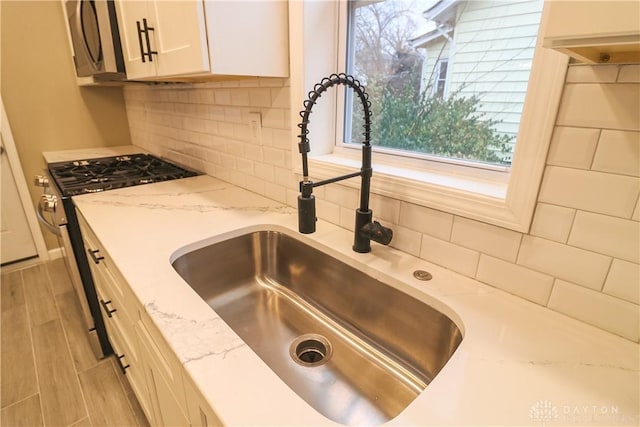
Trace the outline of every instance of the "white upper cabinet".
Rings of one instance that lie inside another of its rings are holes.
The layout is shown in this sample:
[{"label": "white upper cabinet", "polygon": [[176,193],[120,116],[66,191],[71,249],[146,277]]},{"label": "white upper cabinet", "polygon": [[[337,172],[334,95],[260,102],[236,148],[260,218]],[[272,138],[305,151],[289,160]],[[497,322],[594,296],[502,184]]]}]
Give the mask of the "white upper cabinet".
[{"label": "white upper cabinet", "polygon": [[128,80],[142,79],[159,80],[175,77],[182,78],[204,78],[215,75],[288,77],[288,9],[286,0],[226,1],[215,0],[211,1],[193,0],[172,1],[162,0],[151,1],[127,0],[117,0],[117,9],[122,46]]},{"label": "white upper cabinet", "polygon": [[640,62],[640,0],[619,0],[597,1],[571,0],[553,0],[548,2],[548,21],[543,43],[545,47],[552,48],[567,54],[579,61],[593,63],[611,63]]}]

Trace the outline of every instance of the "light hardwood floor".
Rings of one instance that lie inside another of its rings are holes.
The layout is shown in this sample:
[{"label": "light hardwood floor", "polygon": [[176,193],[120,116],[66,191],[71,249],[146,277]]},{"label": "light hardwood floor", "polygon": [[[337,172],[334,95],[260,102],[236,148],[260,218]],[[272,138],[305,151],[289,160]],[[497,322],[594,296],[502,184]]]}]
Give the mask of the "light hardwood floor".
[{"label": "light hardwood floor", "polygon": [[113,356],[100,360],[96,359],[92,351],[83,324],[78,299],[73,290],[62,259],[38,264],[20,270],[2,271],[0,280],[1,294],[0,352],[1,360],[0,374],[1,380],[1,425],[5,427],[22,426],[32,427],[37,426],[149,426],[147,421],[127,381],[118,368]]}]

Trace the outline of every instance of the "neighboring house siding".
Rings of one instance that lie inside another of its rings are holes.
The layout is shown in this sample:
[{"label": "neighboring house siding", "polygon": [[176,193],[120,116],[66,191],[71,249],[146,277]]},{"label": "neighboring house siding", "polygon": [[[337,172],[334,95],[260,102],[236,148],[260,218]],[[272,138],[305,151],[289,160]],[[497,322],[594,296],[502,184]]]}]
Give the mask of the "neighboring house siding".
[{"label": "neighboring house siding", "polygon": [[[455,52],[450,62],[449,93],[459,92],[465,96],[478,95],[481,99],[479,110],[485,113],[487,118],[499,121],[495,130],[515,137],[518,131],[520,118],[524,102],[541,14],[542,0],[526,0],[517,2],[475,1],[460,2],[457,7],[457,18],[453,34]],[[445,38],[440,38],[426,46],[426,75],[433,69],[432,56],[437,54]],[[504,160],[510,160],[509,154]]]}]

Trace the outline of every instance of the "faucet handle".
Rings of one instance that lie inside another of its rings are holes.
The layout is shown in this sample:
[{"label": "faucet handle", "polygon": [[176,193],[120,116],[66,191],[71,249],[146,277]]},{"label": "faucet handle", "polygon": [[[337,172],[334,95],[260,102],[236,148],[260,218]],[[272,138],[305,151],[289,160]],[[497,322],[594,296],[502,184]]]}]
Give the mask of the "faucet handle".
[{"label": "faucet handle", "polygon": [[383,226],[377,221],[373,221],[364,225],[360,231],[361,234],[363,234],[371,240],[384,245],[389,245],[393,237],[393,233],[392,229]]}]

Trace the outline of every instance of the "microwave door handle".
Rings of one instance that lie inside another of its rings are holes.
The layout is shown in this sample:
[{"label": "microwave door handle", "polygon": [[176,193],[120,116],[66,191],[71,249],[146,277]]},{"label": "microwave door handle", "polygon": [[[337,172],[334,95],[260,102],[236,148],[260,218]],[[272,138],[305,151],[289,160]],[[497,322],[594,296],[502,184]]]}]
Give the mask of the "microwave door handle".
[{"label": "microwave door handle", "polygon": [[58,236],[61,236],[61,232],[58,227],[47,221],[45,217],[44,216],[44,212],[42,203],[38,203],[36,212],[39,222],[49,231],[54,234]]},{"label": "microwave door handle", "polygon": [[90,64],[93,69],[97,71],[99,69],[99,65],[94,59],[87,45],[86,40],[86,36],[84,30],[84,26],[82,20],[82,5],[83,1],[79,0],[77,3],[75,17],[76,34],[78,34],[78,43],[81,47],[83,51],[84,57],[90,59]]}]

